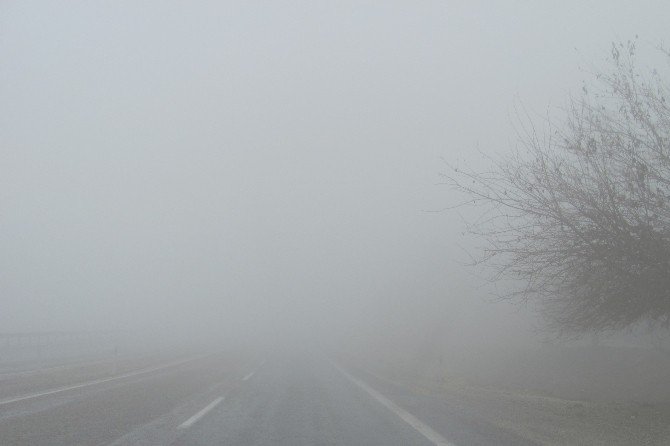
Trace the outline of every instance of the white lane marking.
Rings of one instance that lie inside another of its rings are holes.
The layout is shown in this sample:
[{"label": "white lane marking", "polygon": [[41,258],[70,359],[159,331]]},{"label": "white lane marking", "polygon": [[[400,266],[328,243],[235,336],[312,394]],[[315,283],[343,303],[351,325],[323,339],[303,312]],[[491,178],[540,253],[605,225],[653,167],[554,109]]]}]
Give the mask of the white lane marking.
[{"label": "white lane marking", "polygon": [[47,390],[42,392],[24,395],[16,397],[0,400],[0,406],[12,403],[36,398],[50,395],[72,390],[91,386],[149,373],[168,368],[173,367],[202,358],[204,356],[198,356],[196,357],[190,358],[154,367],[142,369],[107,378],[104,378],[77,384]]},{"label": "white lane marking", "polygon": [[200,419],[203,417],[210,411],[223,401],[224,397],[217,398],[201,410],[180,425],[179,424],[178,429],[185,429],[190,427]]},{"label": "white lane marking", "polygon": [[252,371],[246,375],[241,379],[244,381],[246,381],[253,377],[260,368],[264,365],[266,361],[263,361]]},{"label": "white lane marking", "polygon": [[394,403],[386,397],[362,381],[356,378],[332,361],[330,361],[340,372],[352,382],[365,391],[382,405],[391,411],[430,441],[437,446],[456,446],[449,442],[438,433],[417,418]]}]

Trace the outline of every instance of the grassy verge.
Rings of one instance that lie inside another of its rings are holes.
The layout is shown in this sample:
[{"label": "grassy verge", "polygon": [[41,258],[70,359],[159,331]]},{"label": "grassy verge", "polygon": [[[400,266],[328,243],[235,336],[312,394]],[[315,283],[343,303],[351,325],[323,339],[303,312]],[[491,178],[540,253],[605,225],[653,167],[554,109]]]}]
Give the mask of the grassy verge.
[{"label": "grassy verge", "polygon": [[470,413],[474,413],[491,423],[543,445],[551,446],[558,445],[670,445],[670,403],[599,402],[564,399],[526,390],[522,391],[503,387],[477,385],[455,374],[427,377],[388,364],[356,361],[361,366],[379,378],[410,388],[416,392],[442,395],[452,405]]}]

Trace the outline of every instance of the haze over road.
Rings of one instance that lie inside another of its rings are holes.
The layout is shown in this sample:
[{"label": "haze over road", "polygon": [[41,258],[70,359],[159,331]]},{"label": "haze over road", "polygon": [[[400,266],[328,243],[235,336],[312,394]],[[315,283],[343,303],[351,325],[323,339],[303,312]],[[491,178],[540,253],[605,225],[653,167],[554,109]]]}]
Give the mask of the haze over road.
[{"label": "haze over road", "polygon": [[532,444],[510,433],[478,421],[476,414],[462,413],[440,397],[415,392],[375,377],[362,370],[343,367],[319,352],[292,352],[272,355],[223,353],[173,358],[124,360],[114,365],[116,374],[111,374],[110,363],[99,362],[3,378],[0,382],[0,444],[5,445],[155,445],[313,445],[317,444],[350,445],[515,445]]},{"label": "haze over road", "polygon": [[670,0],[527,1],[365,1],[0,0],[0,446],[433,445],[670,446],[670,100]]}]

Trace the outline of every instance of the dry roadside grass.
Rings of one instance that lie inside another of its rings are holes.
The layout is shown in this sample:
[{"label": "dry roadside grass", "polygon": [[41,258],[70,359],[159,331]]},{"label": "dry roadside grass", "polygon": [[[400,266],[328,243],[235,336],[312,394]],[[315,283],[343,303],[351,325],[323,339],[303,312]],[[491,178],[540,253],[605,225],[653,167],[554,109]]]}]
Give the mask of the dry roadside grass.
[{"label": "dry roadside grass", "polygon": [[434,385],[429,389],[442,393],[451,402],[476,411],[490,422],[543,445],[670,445],[670,403],[660,404],[620,403],[597,403],[578,401],[505,391],[499,391],[473,386],[460,386],[456,387],[445,384],[436,389]]},{"label": "dry roadside grass", "polygon": [[643,403],[639,402],[607,402],[585,401],[549,396],[538,392],[491,384],[483,385],[471,382],[457,373],[421,376],[396,364],[356,360],[356,362],[371,373],[382,379],[411,388],[415,391],[441,395],[452,405],[477,414],[489,422],[542,445],[550,446],[567,445],[600,445],[607,446],[630,445],[670,445],[670,402]]}]

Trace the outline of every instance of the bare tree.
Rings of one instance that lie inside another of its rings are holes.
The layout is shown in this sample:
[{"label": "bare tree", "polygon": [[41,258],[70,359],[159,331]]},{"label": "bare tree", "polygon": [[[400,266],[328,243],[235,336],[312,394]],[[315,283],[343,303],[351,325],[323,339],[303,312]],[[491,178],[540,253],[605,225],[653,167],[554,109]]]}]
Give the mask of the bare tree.
[{"label": "bare tree", "polygon": [[465,205],[484,206],[481,218],[469,224],[469,231],[486,239],[486,247],[481,261],[493,267],[493,279],[514,278],[521,285],[505,296],[517,299],[530,299],[539,302],[552,328],[575,333],[620,329],[641,321],[670,327],[670,114],[668,85],[655,69],[643,76],[635,66],[636,42],[613,44],[609,71],[600,72],[578,98],[569,101],[564,120],[558,126],[549,120],[540,132],[526,113],[519,121],[519,145],[515,153],[501,160],[492,160],[492,168],[485,172],[455,167],[446,177],[448,184],[466,195]]}]

